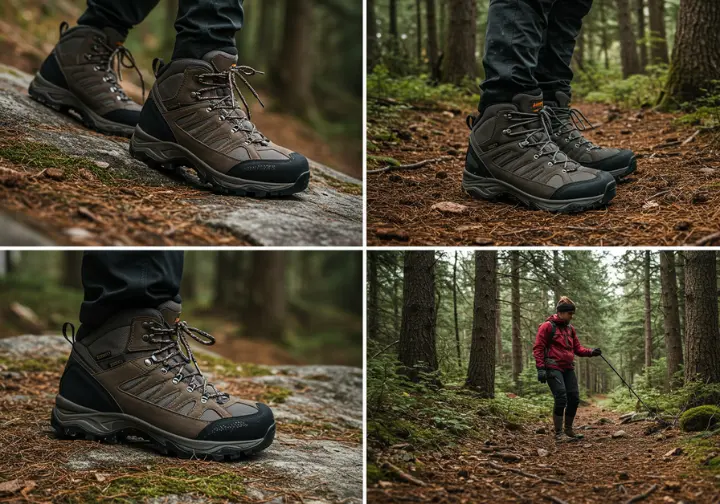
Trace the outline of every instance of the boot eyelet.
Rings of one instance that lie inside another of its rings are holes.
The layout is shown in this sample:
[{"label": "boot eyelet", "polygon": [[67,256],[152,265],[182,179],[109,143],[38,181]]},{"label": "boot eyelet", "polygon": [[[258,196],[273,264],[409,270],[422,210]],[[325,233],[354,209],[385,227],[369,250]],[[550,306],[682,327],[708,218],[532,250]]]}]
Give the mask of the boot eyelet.
[{"label": "boot eyelet", "polygon": [[208,400],[207,396],[203,395],[201,398],[201,403],[205,404],[206,402],[207,404]]},{"label": "boot eyelet", "polygon": [[565,169],[563,169],[562,171],[563,173],[567,173],[569,172]]},{"label": "boot eyelet", "polygon": [[167,374],[168,372],[168,370],[164,367],[162,368],[161,369],[161,373],[163,374]]},{"label": "boot eyelet", "polygon": [[84,56],[86,60],[90,60],[91,56],[90,54],[86,53],[85,52]]},{"label": "boot eyelet", "polygon": [[212,108],[211,107],[207,107],[206,110],[207,112],[211,112],[212,110]]},{"label": "boot eyelet", "polygon": [[537,154],[533,156],[533,157],[536,161],[539,157]]},{"label": "boot eyelet", "polygon": [[149,367],[153,365],[153,361],[149,358],[148,358],[144,360],[144,364]]},{"label": "boot eyelet", "polygon": [[575,143],[577,144],[574,144],[574,147],[577,148],[579,147],[579,144]]},{"label": "boot eyelet", "polygon": [[507,134],[506,135],[510,134],[510,130],[509,129],[505,129],[504,131],[503,129],[503,134]]},{"label": "boot eyelet", "polygon": [[173,384],[175,384],[179,383],[180,379],[179,381],[178,376],[175,376],[172,381]]},{"label": "boot eyelet", "polygon": [[142,340],[146,342],[149,341],[149,336],[148,334],[144,334],[142,337]]},{"label": "boot eyelet", "polygon": [[194,392],[194,388],[190,386],[189,385],[186,389],[186,391],[190,393]]},{"label": "boot eyelet", "polygon": [[547,164],[548,166],[552,166],[554,164],[552,162],[548,162]]},{"label": "boot eyelet", "polygon": [[122,99],[121,96],[117,96],[116,99],[118,101],[120,101]]}]

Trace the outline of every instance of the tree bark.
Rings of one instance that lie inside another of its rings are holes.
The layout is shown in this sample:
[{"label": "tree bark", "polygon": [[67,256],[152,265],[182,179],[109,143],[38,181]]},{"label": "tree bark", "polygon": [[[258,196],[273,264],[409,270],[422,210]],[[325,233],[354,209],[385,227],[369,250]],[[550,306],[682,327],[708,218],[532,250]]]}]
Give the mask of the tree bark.
[{"label": "tree bark", "polygon": [[184,255],[184,259],[181,286],[181,294],[183,300],[194,300],[197,296],[197,285],[196,281],[197,277],[197,257],[195,252],[187,251]]},{"label": "tree bark", "polygon": [[636,41],[632,28],[629,4],[628,0],[616,0],[620,46],[621,63],[624,78],[641,72]]},{"label": "tree bark", "polygon": [[635,0],[638,31],[637,33],[638,37],[638,44],[640,59],[641,70],[644,72],[648,64],[648,50],[646,38],[645,2],[645,0]]},{"label": "tree bark", "polygon": [[377,64],[379,55],[378,53],[377,34],[377,24],[375,12],[375,0],[367,0],[367,31],[366,35],[367,47],[367,68],[368,72],[371,72]]},{"label": "tree bark", "polygon": [[[652,64],[664,63],[668,63],[668,49],[666,37],[665,18],[665,0],[648,0],[649,7],[650,35],[650,60]],[[683,3],[687,0],[682,0]],[[701,2],[706,0],[700,0]]]},{"label": "tree bark", "polygon": [[61,280],[61,284],[62,286],[74,289],[82,289],[81,268],[83,255],[83,251],[71,250],[63,251],[63,264]]},{"label": "tree bark", "polygon": [[416,47],[417,61],[419,66],[422,65],[422,43],[423,39],[422,20],[422,0],[416,0]]},{"label": "tree bark", "polygon": [[427,34],[428,38],[427,42],[427,46],[429,69],[432,80],[436,82],[440,79],[439,57],[436,10],[436,4],[435,0],[426,0],[426,14]]},{"label": "tree bark", "polygon": [[718,324],[718,306],[716,252],[712,251],[685,251],[686,261],[686,318],[687,356],[685,364],[685,378],[686,382],[697,380],[704,382],[720,383],[720,330]]},{"label": "tree bark", "polygon": [[457,358],[458,368],[462,368],[461,349],[458,320],[457,297],[457,264],[458,254],[455,250],[453,269],[453,300],[454,322],[456,344]]},{"label": "tree bark", "polygon": [[496,346],[497,352],[496,363],[499,365],[503,365],[502,333],[501,322],[501,294],[500,283],[499,278],[496,282]]},{"label": "tree bark", "polygon": [[610,68],[609,59],[609,40],[607,26],[606,0],[600,0],[601,36],[601,48],[604,55],[604,65],[606,70]]},{"label": "tree bark", "polygon": [[278,61],[283,63],[277,65],[273,73],[275,77],[275,92],[278,105],[284,112],[296,115],[302,118],[308,118],[311,112],[315,107],[311,88],[313,67],[312,60],[314,0],[286,0],[285,17],[282,44]]},{"label": "tree bark", "polygon": [[512,375],[513,381],[517,384],[519,381],[519,376],[522,371],[522,348],[520,322],[520,289],[519,285],[520,267],[520,263],[519,252],[514,249],[511,253],[511,301],[512,333]]},{"label": "tree bark", "polygon": [[660,251],[661,282],[664,322],[664,334],[667,359],[667,369],[668,385],[672,387],[677,384],[672,382],[674,373],[678,371],[683,362],[682,344],[680,332],[680,321],[678,305],[677,286],[674,251]]},{"label": "tree bark", "polygon": [[263,0],[260,5],[260,23],[258,23],[257,38],[257,47],[260,48],[260,51],[266,64],[273,61],[275,45],[275,16],[277,9],[276,0]]},{"label": "tree bark", "polygon": [[476,59],[475,55],[477,7],[476,0],[450,0],[449,7],[449,26],[447,48],[444,71],[442,76],[444,81],[460,85],[465,78],[474,78],[476,74]]},{"label": "tree bark", "polygon": [[247,292],[248,299],[247,310],[242,320],[249,335],[259,339],[266,339],[276,342],[281,342],[284,336],[287,310],[286,287],[286,270],[285,251],[254,251],[252,255],[252,267]]},{"label": "tree bark", "polygon": [[644,255],[644,329],[645,367],[651,367],[653,354],[652,345],[652,320],[650,282],[650,252],[645,250]]},{"label": "tree bark", "polygon": [[495,383],[495,349],[496,311],[497,253],[493,251],[475,251],[475,284],[472,340],[466,385],[475,390],[484,398],[493,398]]},{"label": "tree bark", "polygon": [[676,254],[677,276],[678,284],[678,305],[680,317],[680,322],[681,340],[683,344],[683,356],[686,348],[685,333],[685,260],[684,251],[677,251]]},{"label": "tree bark", "polygon": [[369,291],[368,296],[368,338],[373,341],[378,341],[379,325],[378,300],[378,263],[377,252],[367,252],[368,270],[368,287]]},{"label": "tree bark", "polygon": [[435,253],[431,251],[407,251],[404,255],[403,305],[398,358],[405,368],[403,372],[413,381],[418,381],[420,372],[437,372],[438,366],[436,349],[435,318]]}]

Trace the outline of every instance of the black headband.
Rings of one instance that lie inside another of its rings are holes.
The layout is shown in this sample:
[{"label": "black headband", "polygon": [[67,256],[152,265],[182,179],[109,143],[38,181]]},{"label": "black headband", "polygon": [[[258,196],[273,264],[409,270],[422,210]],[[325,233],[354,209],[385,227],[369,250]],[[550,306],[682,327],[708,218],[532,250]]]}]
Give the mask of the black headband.
[{"label": "black headband", "polygon": [[575,312],[575,306],[572,302],[568,303],[560,302],[557,306],[557,311],[558,313],[565,312]]}]

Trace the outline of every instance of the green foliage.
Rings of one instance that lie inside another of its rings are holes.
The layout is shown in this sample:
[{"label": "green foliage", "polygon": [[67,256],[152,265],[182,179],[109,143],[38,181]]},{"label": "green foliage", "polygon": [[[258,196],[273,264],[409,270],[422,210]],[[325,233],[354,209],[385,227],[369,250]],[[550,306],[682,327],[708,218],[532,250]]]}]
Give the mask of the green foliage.
[{"label": "green foliage", "polygon": [[704,405],[689,409],[682,414],[680,418],[680,429],[687,432],[692,431],[697,431],[708,430],[720,422],[720,406]]},{"label": "green foliage", "polygon": [[583,98],[587,101],[610,104],[614,104],[627,109],[653,106],[657,101],[665,85],[668,73],[668,65],[655,65],[647,67],[647,74],[641,74],[633,75],[623,80],[617,71],[603,71],[596,69],[591,69],[586,72],[580,72],[576,81],[573,85],[574,97]]},{"label": "green foliage", "polygon": [[684,104],[682,108],[688,112],[678,118],[677,122],[681,124],[687,124],[711,129],[720,127],[720,81],[713,81],[713,85],[710,89],[704,90],[705,94],[695,102],[690,104]]},{"label": "green foliage", "polygon": [[[449,84],[432,85],[427,75],[412,75],[401,77],[393,77],[385,66],[379,64],[367,78],[367,91],[368,97],[395,100],[406,103],[435,105],[436,104],[446,104],[459,105],[471,103],[476,104],[479,100],[479,95],[475,92],[470,91],[471,87],[461,87]],[[472,89],[479,89],[473,84]]]}]

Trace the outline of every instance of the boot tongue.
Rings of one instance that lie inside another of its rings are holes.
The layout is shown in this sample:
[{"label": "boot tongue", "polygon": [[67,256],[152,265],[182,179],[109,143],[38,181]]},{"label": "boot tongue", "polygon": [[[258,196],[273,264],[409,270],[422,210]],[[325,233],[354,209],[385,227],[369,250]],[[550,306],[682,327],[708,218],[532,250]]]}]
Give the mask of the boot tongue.
[{"label": "boot tongue", "polygon": [[538,113],[544,106],[542,94],[535,95],[525,94],[517,94],[513,99],[513,103],[519,112],[530,113]]},{"label": "boot tongue", "polygon": [[101,30],[106,35],[108,44],[114,47],[118,45],[122,45],[125,40],[125,37],[121,35],[118,31],[110,27],[107,27]]},{"label": "boot tongue", "polygon": [[559,91],[555,94],[557,105],[558,107],[563,108],[569,108],[570,104],[570,98],[566,93]]},{"label": "boot tongue", "polygon": [[182,308],[181,304],[175,302],[171,300],[163,303],[156,308],[161,314],[166,323],[170,326],[174,325],[179,321]]},{"label": "boot tongue", "polygon": [[214,50],[205,54],[202,59],[211,64],[217,72],[222,72],[228,70],[237,63],[237,55],[233,55],[223,51],[218,50]]}]

